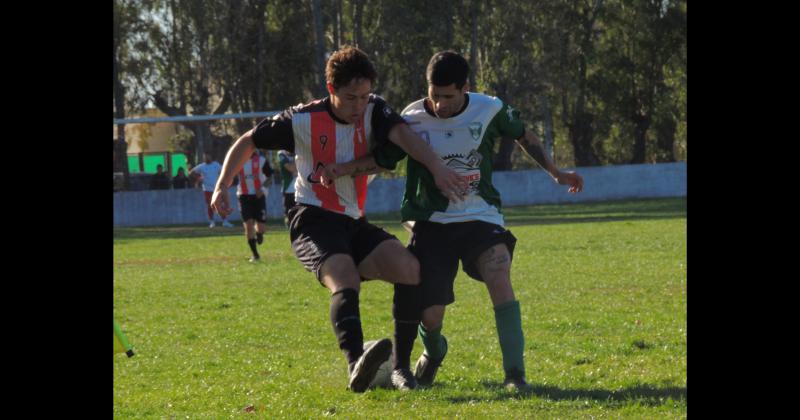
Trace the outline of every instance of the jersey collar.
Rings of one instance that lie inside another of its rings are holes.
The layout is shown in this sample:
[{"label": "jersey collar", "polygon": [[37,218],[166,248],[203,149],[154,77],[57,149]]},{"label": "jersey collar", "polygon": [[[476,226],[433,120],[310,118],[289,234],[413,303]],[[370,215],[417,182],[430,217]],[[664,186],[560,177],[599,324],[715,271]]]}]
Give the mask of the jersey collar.
[{"label": "jersey collar", "polygon": [[[470,100],[469,94],[465,93],[465,99],[464,103],[459,111],[450,117],[446,118],[447,119],[456,117],[461,114],[465,111],[469,104],[469,98]],[[427,101],[427,97],[423,99],[424,109],[426,113],[435,118],[439,118],[433,111],[429,106]]]},{"label": "jersey collar", "polygon": [[336,116],[332,110],[330,96],[327,96],[327,97],[323,99],[323,102],[327,111],[332,119],[338,123],[341,124],[347,125],[352,124],[342,120]]}]

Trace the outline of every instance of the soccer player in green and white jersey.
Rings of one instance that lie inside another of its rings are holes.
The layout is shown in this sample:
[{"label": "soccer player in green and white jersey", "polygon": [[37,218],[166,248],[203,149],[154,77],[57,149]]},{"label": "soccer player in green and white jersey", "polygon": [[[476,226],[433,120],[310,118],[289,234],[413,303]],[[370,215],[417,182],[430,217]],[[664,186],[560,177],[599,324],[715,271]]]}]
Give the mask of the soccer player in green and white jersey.
[{"label": "soccer player in green and white jersey", "polygon": [[288,212],[295,204],[295,183],[297,175],[297,169],[294,160],[294,154],[284,150],[278,150],[279,169],[282,180],[283,205],[284,207],[285,223],[288,228]]},{"label": "soccer player in green and white jersey", "polygon": [[[543,149],[540,140],[519,120],[519,112],[498,98],[470,92],[467,80],[469,69],[467,61],[455,52],[445,51],[434,55],[427,66],[428,96],[407,106],[402,114],[412,130],[425,139],[444,162],[470,183],[461,201],[449,200],[436,189],[431,172],[409,156],[406,189],[401,208],[402,221],[414,225],[408,248],[420,260],[422,281],[419,286],[395,285],[394,308],[395,328],[393,385],[399,389],[412,389],[418,385],[430,385],[447,352],[447,342],[441,332],[446,305],[454,302],[453,285],[460,259],[464,270],[470,277],[486,284],[493,305],[505,373],[505,387],[518,390],[527,388],[523,358],[524,342],[519,303],[515,298],[510,279],[511,262],[516,239],[504,226],[499,193],[492,184],[492,154],[495,140],[500,137],[511,137],[560,184],[569,186],[569,193],[581,192],[584,180],[578,173],[559,170]],[[406,155],[400,149],[390,146],[374,150],[372,158],[379,167],[392,168]],[[410,354],[418,331],[425,348],[411,375]],[[352,169],[370,165],[354,161],[335,168],[335,176],[349,173]]]}]

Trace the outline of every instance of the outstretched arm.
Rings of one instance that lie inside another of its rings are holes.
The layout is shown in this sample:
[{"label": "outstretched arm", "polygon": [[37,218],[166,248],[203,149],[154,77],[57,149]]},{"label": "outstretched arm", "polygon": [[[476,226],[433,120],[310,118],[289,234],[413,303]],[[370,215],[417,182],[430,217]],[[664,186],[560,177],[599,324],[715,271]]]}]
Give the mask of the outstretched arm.
[{"label": "outstretched arm", "polygon": [[547,171],[554,180],[561,185],[570,185],[568,192],[575,194],[583,190],[583,179],[579,174],[573,171],[560,171],[552,160],[545,151],[540,140],[529,130],[525,130],[523,137],[516,140],[529,156],[535,160],[543,169]]},{"label": "outstretched arm", "polygon": [[325,166],[321,179],[322,184],[327,187],[332,184],[334,180],[342,176],[348,176],[370,175],[389,170],[381,167],[377,164],[373,155],[369,154],[352,161],[340,164],[332,163]]}]

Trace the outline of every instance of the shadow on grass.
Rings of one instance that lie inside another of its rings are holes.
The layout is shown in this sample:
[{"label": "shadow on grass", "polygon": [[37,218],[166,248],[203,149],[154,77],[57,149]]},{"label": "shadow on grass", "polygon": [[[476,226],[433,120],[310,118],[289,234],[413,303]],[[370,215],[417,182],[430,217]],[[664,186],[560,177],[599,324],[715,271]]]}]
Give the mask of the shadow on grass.
[{"label": "shadow on grass", "polygon": [[481,384],[490,391],[495,391],[491,396],[481,395],[450,397],[446,399],[453,403],[486,402],[516,399],[527,399],[535,397],[553,401],[573,400],[591,400],[609,405],[626,405],[634,402],[642,405],[653,406],[663,405],[668,399],[686,402],[687,394],[685,387],[664,387],[660,388],[650,385],[644,384],[613,391],[601,389],[563,389],[555,386],[531,384],[530,390],[522,392],[507,392],[500,382],[482,381]]},{"label": "shadow on grass", "polygon": [[[662,199],[650,199],[559,204],[507,207],[502,209],[506,225],[584,223],[626,221],[635,221],[680,218],[685,218],[687,214],[687,203],[686,198],[666,198]],[[385,213],[369,216],[369,221],[380,226],[399,226],[400,213]]]},{"label": "shadow on grass", "polygon": [[631,221],[666,219],[687,217],[686,198],[665,199],[632,200],[609,202],[600,202],[560,205],[529,206],[505,208],[503,212],[506,223],[510,225],[529,224],[591,223],[596,222]]},{"label": "shadow on grass", "polygon": [[[622,221],[636,221],[687,217],[687,209],[686,198],[667,198],[665,199],[655,199],[595,202],[511,207],[503,209],[504,217],[507,225],[584,223]],[[234,236],[242,235],[243,229],[241,222],[235,222],[235,228],[224,228],[220,226],[212,229],[204,225],[161,226],[126,228],[113,228],[114,241],[122,241],[130,239],[171,239]],[[368,221],[378,226],[389,228],[400,228],[400,212],[369,215]],[[281,219],[267,219],[267,232],[279,232],[288,236],[288,231]]]},{"label": "shadow on grass", "polygon": [[[214,228],[210,228],[205,224],[199,225],[157,226],[122,228],[114,228],[113,233],[114,241],[123,241],[133,239],[172,239],[195,238],[242,236],[244,231],[242,222],[234,222],[234,228],[226,228],[219,225]],[[288,236],[288,231],[284,224],[282,219],[268,220],[266,224],[268,233],[282,232]]]}]

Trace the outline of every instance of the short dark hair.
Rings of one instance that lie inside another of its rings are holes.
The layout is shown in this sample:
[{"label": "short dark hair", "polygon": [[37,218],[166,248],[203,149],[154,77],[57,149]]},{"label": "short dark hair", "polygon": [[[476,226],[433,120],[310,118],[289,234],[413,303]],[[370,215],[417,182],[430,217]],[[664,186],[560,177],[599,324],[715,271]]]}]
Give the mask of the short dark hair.
[{"label": "short dark hair", "polygon": [[355,47],[349,46],[345,46],[332,54],[327,62],[325,73],[327,82],[331,83],[334,90],[347,85],[353,80],[359,78],[369,79],[372,84],[376,83],[377,73],[373,64],[365,52]]},{"label": "short dark hair", "polygon": [[468,62],[461,55],[451,50],[435,53],[430,60],[427,67],[426,75],[428,83],[437,86],[448,86],[454,83],[457,89],[461,89],[465,84],[470,70]]}]

